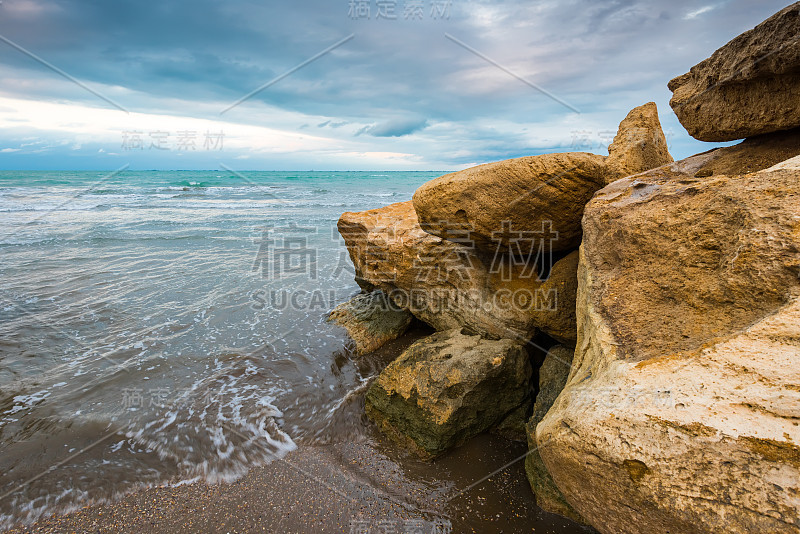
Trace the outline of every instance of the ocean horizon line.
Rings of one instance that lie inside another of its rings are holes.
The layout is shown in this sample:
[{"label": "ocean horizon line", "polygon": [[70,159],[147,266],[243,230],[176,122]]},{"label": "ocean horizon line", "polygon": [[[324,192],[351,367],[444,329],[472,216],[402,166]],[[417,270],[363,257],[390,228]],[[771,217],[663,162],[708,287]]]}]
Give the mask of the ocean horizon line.
[{"label": "ocean horizon line", "polygon": [[[366,172],[385,172],[408,173],[452,172],[456,171],[452,169],[400,170],[374,169],[353,170],[355,169],[342,170],[338,169],[270,169],[238,169],[234,172],[357,172],[361,173]],[[0,169],[0,172],[114,172],[118,169],[107,168],[102,169]],[[123,170],[119,171],[120,174],[126,172],[232,172],[221,169],[134,169],[128,168]]]}]

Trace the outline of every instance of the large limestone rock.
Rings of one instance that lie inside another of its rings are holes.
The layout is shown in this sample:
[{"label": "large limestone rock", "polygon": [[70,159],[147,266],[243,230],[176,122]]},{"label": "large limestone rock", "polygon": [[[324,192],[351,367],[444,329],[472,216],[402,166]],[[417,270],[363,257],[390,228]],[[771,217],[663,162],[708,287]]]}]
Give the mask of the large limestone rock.
[{"label": "large limestone rock", "polygon": [[650,102],[631,111],[622,122],[613,143],[609,147],[609,158],[586,153],[566,153],[532,156],[487,164],[443,176],[426,183],[416,191],[413,201],[421,226],[425,231],[446,239],[456,241],[463,238],[465,229],[477,248],[491,254],[499,249],[507,249],[518,255],[575,250],[580,243],[581,233],[580,223],[585,205],[597,190],[616,179],[648,170],[672,162],[660,123],[655,103]]},{"label": "large limestone rock", "polygon": [[728,141],[793,128],[800,126],[800,50],[800,2],[791,5],[752,29],[740,35],[715,52],[711,57],[692,67],[690,71],[669,81],[668,87],[674,93],[670,103],[681,123],[693,137],[703,141]]},{"label": "large limestone rock", "polygon": [[535,432],[542,460],[569,504],[599,531],[606,533],[688,532],[697,533],[800,533],[800,171],[800,158],[753,174],[695,177],[700,169],[731,154],[723,149],[618,181],[599,192],[586,209],[578,279],[578,342],[568,383]]},{"label": "large limestone rock", "polygon": [[674,161],[669,153],[666,139],[661,126],[656,105],[653,101],[632,110],[620,124],[618,132],[609,148],[609,156],[606,161],[607,169],[605,184],[610,183],[620,178],[636,174],[665,165]]},{"label": "large limestone rock", "polygon": [[539,294],[549,296],[548,306],[542,306],[533,316],[534,323],[537,328],[557,341],[566,345],[574,346],[577,340],[576,306],[577,290],[577,273],[579,257],[578,251],[574,251],[555,263],[552,268],[549,277],[540,287]]},{"label": "large limestone rock", "polygon": [[350,300],[338,306],[330,313],[328,320],[343,327],[355,344],[357,354],[363,355],[378,349],[386,343],[401,336],[407,329],[413,318],[410,312],[396,306],[383,291],[377,290],[370,293],[357,295]]},{"label": "large limestone rock", "polygon": [[523,403],[503,419],[496,427],[492,429],[494,433],[512,441],[527,442],[527,423],[530,410],[532,407],[532,400],[528,397]]},{"label": "large limestone rock", "polygon": [[526,157],[482,165],[440,177],[421,186],[414,195],[413,202],[423,230],[443,238],[452,239],[454,229],[469,228],[476,247],[493,254],[498,248],[510,248],[518,254],[536,253],[541,245],[556,251],[570,250],[579,246],[581,234],[580,222],[584,207],[593,194],[604,185],[605,157],[584,153],[565,153]]},{"label": "large limestone rock", "polygon": [[736,175],[756,172],[770,167],[800,154],[800,129],[793,129],[749,138],[736,145],[720,149],[710,152],[712,158],[695,173],[699,177],[726,174]]},{"label": "large limestone rock", "polygon": [[642,176],[649,176],[654,173],[677,180],[682,180],[721,175],[738,175],[757,172],[787,161],[800,154],[800,128],[749,138],[736,145],[711,150],[659,168],[652,172],[645,172]]},{"label": "large limestone rock", "polygon": [[569,284],[569,278],[575,278],[574,263],[566,259],[554,264],[553,273],[547,282],[539,282],[536,264],[530,261],[521,261],[506,253],[496,256],[482,256],[474,247],[445,240],[425,232],[420,228],[411,201],[364,212],[342,214],[338,224],[339,230],[344,238],[356,271],[356,278],[364,288],[382,288],[395,302],[438,330],[465,328],[469,331],[496,338],[507,338],[527,342],[536,333],[537,325],[563,338],[576,338],[577,328],[569,312],[574,309],[574,289]]},{"label": "large limestone rock", "polygon": [[546,511],[559,514],[579,522],[584,522],[583,518],[570,506],[553,481],[544,464],[539,453],[535,433],[536,426],[540,423],[566,384],[569,374],[574,353],[574,349],[561,346],[556,346],[549,351],[542,365],[539,369],[539,389],[534,406],[533,413],[527,425],[527,434],[530,451],[525,460],[525,469],[532,489],[536,497],[537,505]]},{"label": "large limestone rock", "polygon": [[487,340],[453,330],[434,334],[415,343],[385,369],[370,387],[366,395],[366,413],[389,436],[412,449],[425,459],[431,459],[496,425],[523,402],[529,394],[530,367],[526,353],[518,342],[510,340]]}]

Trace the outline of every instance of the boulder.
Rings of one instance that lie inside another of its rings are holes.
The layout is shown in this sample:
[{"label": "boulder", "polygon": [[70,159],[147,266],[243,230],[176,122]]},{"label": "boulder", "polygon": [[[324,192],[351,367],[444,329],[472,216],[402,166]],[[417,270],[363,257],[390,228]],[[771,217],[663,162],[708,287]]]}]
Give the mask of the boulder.
[{"label": "boulder", "polygon": [[749,138],[736,145],[711,150],[659,168],[651,172],[639,173],[645,177],[655,174],[677,180],[683,180],[720,175],[738,175],[752,173],[767,169],[800,155],[800,128]]},{"label": "boulder", "polygon": [[376,350],[388,342],[401,336],[407,329],[413,318],[410,312],[396,306],[383,291],[377,290],[370,293],[357,295],[350,300],[338,306],[330,313],[328,320],[345,328],[350,338],[354,341],[357,355],[363,355]]},{"label": "boulder", "polygon": [[531,399],[527,398],[524,402],[504,418],[492,431],[496,434],[504,438],[512,441],[527,442],[527,429],[526,425],[532,405]]},{"label": "boulder", "polygon": [[631,111],[622,122],[613,143],[609,147],[609,158],[587,153],[561,153],[526,157],[482,165],[436,178],[420,187],[414,194],[413,203],[422,229],[441,238],[458,242],[466,236],[480,250],[493,255],[499,250],[508,250],[520,256],[573,250],[579,246],[581,238],[580,223],[584,207],[598,189],[619,178],[645,171],[672,162],[654,103],[650,102]]},{"label": "boulder", "polygon": [[800,35],[800,1],[782,10],[754,28],[740,35],[713,53],[710,57],[691,68],[689,72],[671,80],[668,85],[673,94],[670,104],[681,123],[694,138],[704,141],[729,141],[777,131],[800,127],[800,47],[797,40]]},{"label": "boulder", "polygon": [[526,353],[518,342],[511,340],[488,340],[456,330],[437,333],[414,343],[383,371],[368,389],[365,403],[367,416],[393,439],[409,447],[424,459],[431,459],[496,425],[521,404],[529,394],[530,367]]},{"label": "boulder", "polygon": [[726,152],[715,151],[617,181],[600,191],[586,208],[578,277],[578,343],[567,384],[534,433],[543,463],[568,503],[595,528],[605,533],[691,532],[696,533],[800,532],[800,240],[800,158],[752,174],[736,175],[730,159],[726,175],[695,176],[701,168],[725,157]]},{"label": "boulder", "polygon": [[711,153],[713,157],[709,162],[700,167],[695,174],[699,177],[731,174],[736,175],[756,172],[770,167],[800,154],[800,129],[793,129],[749,138],[736,145],[715,150]]},{"label": "boulder", "polygon": [[620,124],[617,134],[609,148],[609,156],[606,161],[607,169],[605,180],[606,185],[617,179],[636,174],[665,165],[674,161],[669,153],[666,139],[659,120],[657,106],[653,101],[632,110]]},{"label": "boulder", "polygon": [[[544,316],[550,316],[559,296],[551,287],[543,291],[537,268],[531,261],[521,261],[506,254],[488,257],[480,255],[474,247],[445,240],[423,231],[419,225],[411,201],[364,212],[342,214],[338,224],[356,271],[356,278],[363,287],[383,289],[398,306],[410,310],[415,316],[441,331],[456,328],[464,328],[471,332],[491,337],[515,339],[525,343],[535,335],[537,321],[545,322]],[[565,306],[571,297],[567,295],[562,300]]]},{"label": "boulder", "polygon": [[579,522],[585,523],[578,513],[569,505],[549,474],[539,454],[535,433],[536,427],[551,407],[567,382],[575,349],[561,346],[554,346],[548,353],[542,365],[539,369],[539,388],[534,405],[533,413],[527,424],[527,435],[530,451],[525,460],[525,469],[532,489],[536,497],[537,505],[546,511],[564,516]]},{"label": "boulder", "polygon": [[533,320],[535,327],[560,343],[567,345],[574,346],[577,340],[576,303],[577,293],[577,272],[579,256],[578,251],[574,251],[558,261],[554,264],[546,281],[542,283],[539,289],[539,294],[550,297],[542,300],[542,306],[534,313]]},{"label": "boulder", "polygon": [[576,248],[580,243],[581,233],[580,222],[584,207],[594,193],[604,185],[605,157],[586,153],[565,153],[526,157],[482,165],[437,178],[421,186],[414,195],[413,203],[423,230],[451,241],[455,232],[463,236],[462,229],[468,229],[476,247],[492,255],[500,248],[509,249],[520,255],[535,253],[543,246],[547,251],[563,251]]}]

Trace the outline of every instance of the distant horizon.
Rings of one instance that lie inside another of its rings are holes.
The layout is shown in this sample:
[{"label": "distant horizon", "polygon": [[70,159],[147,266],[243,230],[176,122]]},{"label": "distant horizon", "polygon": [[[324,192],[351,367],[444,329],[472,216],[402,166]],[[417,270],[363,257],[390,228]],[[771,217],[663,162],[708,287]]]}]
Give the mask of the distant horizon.
[{"label": "distant horizon", "polygon": [[[108,168],[109,169],[57,169],[0,169],[0,172],[111,172],[116,172],[119,174],[126,172],[211,172],[232,173],[232,171],[221,169],[128,169],[121,170]],[[410,170],[384,169],[236,169],[235,172],[346,172],[381,172],[406,173],[457,172],[453,169],[432,169]]]}]

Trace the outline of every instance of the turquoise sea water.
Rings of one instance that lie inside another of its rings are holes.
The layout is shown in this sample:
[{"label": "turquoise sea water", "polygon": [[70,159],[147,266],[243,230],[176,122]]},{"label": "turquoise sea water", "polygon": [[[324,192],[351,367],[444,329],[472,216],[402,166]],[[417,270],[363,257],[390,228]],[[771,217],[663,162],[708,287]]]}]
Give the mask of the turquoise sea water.
[{"label": "turquoise sea water", "polygon": [[349,400],[369,379],[348,357],[342,331],[325,323],[326,312],[358,291],[346,250],[334,226],[340,214],[407,200],[418,186],[442,172],[119,172],[13,172],[0,173],[0,527],[107,498],[142,486],[177,480],[233,480],[252,466],[267,462],[299,445],[359,438],[358,412]]}]

